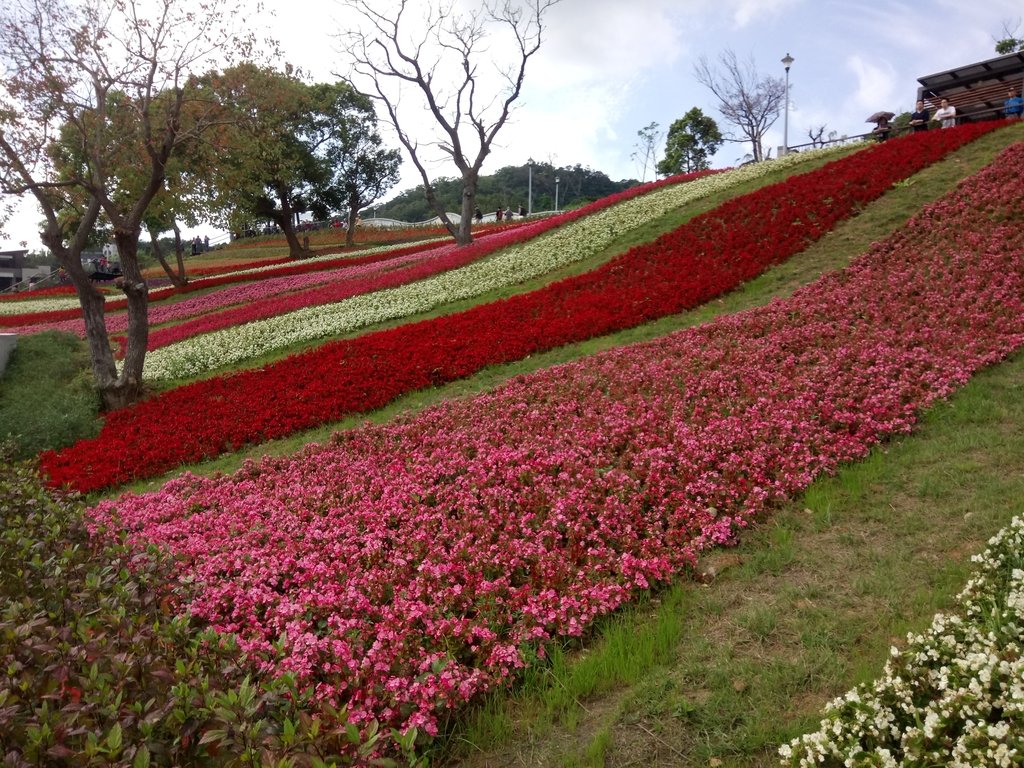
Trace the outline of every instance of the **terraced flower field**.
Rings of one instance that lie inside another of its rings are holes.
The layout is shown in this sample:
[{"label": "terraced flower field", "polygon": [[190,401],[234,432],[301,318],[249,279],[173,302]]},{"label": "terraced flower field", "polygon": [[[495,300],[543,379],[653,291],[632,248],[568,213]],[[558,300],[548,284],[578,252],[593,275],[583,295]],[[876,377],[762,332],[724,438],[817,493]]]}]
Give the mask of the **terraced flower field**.
[{"label": "terraced flower field", "polygon": [[[161,551],[175,563],[163,587],[161,609],[238,639],[239,662],[258,680],[286,680],[327,714],[340,708],[355,730],[343,758],[355,762],[424,745],[485,695],[505,689],[567,639],[583,639],[607,616],[688,574],[707,553],[732,544],[815,481],[915,427],[924,411],[1024,346],[1024,144],[1016,143],[844,267],[766,305],[515,377],[488,391],[342,432],[287,456],[247,462],[234,473],[204,477],[185,472],[145,493],[116,492],[118,485],[380,407],[402,395],[465,378],[485,368],[657,321],[718,298],[795,256],[916,173],[999,127],[976,124],[894,140],[829,157],[804,155],[703,177],[667,180],[566,215],[489,234],[468,250],[433,244],[387,248],[352,259],[267,267],[208,276],[203,296],[170,295],[152,306],[157,328],[147,376],[196,379],[106,417],[99,436],[40,456],[49,483],[108,495],[93,499],[84,515],[93,541],[137,553]],[[945,746],[921,748],[931,758],[951,748],[969,764],[983,740],[1011,732],[1020,714],[1004,689],[951,715],[947,709],[926,714],[925,741],[942,729]],[[622,236],[714,193],[729,199],[681,226],[567,277],[542,279],[601,254]],[[4,323],[24,331],[79,328],[64,298],[48,296],[34,302],[0,303]],[[832,745],[813,735],[785,750],[787,760],[869,759],[858,731],[843,735],[839,724]],[[302,342],[311,348],[249,369],[209,376]],[[63,684],[50,694],[56,707],[76,707],[83,690]],[[743,195],[731,191],[786,167],[795,174]],[[504,298],[422,318],[421,314],[496,293]],[[986,728],[963,727],[973,708],[986,708]],[[201,737],[225,745],[224,731],[210,727]],[[378,726],[395,730],[378,744]],[[949,695],[972,688],[958,681]]]}]

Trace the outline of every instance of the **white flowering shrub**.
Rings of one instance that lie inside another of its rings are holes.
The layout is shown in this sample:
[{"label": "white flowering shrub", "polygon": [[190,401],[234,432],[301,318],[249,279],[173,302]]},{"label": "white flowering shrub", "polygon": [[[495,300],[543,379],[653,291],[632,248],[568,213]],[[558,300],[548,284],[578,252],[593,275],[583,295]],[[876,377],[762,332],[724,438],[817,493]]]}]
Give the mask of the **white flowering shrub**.
[{"label": "white flowering shrub", "polygon": [[906,650],[893,649],[880,679],[869,685],[862,685],[829,704],[819,730],[781,747],[782,766],[950,766],[961,768],[1024,766],[1024,570],[1024,521],[1015,517],[1009,526],[990,540],[987,551],[973,558],[978,570],[958,597],[959,610],[956,615],[938,614],[926,633],[909,635]]}]

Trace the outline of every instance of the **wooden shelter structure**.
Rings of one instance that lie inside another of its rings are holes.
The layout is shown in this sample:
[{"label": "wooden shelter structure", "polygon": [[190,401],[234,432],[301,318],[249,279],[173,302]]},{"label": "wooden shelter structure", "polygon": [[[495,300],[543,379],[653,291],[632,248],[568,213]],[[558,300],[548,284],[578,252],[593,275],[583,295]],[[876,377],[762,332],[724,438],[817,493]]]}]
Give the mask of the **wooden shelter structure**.
[{"label": "wooden shelter structure", "polygon": [[917,98],[937,108],[941,99],[946,98],[956,108],[958,121],[965,122],[1003,117],[1003,103],[1006,98],[1008,88],[1014,87],[1020,95],[1024,86],[1024,50],[984,61],[960,66],[949,70],[918,78],[919,85]]}]

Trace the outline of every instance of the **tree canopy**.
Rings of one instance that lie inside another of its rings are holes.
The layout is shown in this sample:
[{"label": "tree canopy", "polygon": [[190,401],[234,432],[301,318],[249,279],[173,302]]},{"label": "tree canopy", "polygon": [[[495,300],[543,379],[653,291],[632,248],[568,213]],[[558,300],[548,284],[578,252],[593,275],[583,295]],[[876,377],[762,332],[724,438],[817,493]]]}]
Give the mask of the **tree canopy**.
[{"label": "tree canopy", "polygon": [[353,204],[359,207],[379,197],[397,181],[399,151],[386,149],[376,129],[376,116],[371,101],[346,82],[307,84],[292,70],[280,71],[246,62],[206,77],[212,99],[224,113],[222,127],[211,137],[208,170],[211,181],[212,210],[223,225],[234,231],[243,230],[253,218],[271,220],[283,230],[292,256],[299,257],[309,253],[298,239],[295,226],[296,215],[309,211],[320,220]]},{"label": "tree canopy", "polygon": [[1019,18],[1016,23],[1004,22],[1003,27],[1003,37],[995,41],[995,52],[1001,55],[1005,55],[1024,50],[1024,38],[1018,38],[1017,36],[1021,23]]},{"label": "tree canopy", "polygon": [[710,168],[711,158],[720,147],[724,140],[716,122],[697,107],[693,107],[681,118],[673,122],[667,134],[664,157],[657,167],[659,173],[666,176],[681,173],[688,173]]}]

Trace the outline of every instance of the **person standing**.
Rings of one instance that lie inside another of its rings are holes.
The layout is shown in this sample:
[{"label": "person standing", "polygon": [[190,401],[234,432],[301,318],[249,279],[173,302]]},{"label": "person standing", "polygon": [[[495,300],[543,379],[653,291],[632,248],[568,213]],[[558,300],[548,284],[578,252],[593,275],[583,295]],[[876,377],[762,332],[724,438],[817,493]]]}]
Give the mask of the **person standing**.
[{"label": "person standing", "polygon": [[948,99],[943,98],[940,103],[940,107],[935,114],[935,119],[940,121],[942,128],[947,128],[955,126],[956,122],[956,109],[949,103]]},{"label": "person standing", "polygon": [[1024,98],[1017,94],[1017,91],[1011,87],[1008,91],[1007,99],[1004,102],[1004,114],[1006,118],[1011,120],[1020,119],[1024,113]]},{"label": "person standing", "polygon": [[911,113],[909,124],[914,132],[921,132],[927,130],[930,117],[929,111],[925,106],[923,101],[918,100],[915,107],[915,111]]},{"label": "person standing", "polygon": [[877,140],[881,142],[886,140],[889,137],[892,127],[886,114],[881,114],[878,118],[876,126],[872,131],[872,133]]}]

